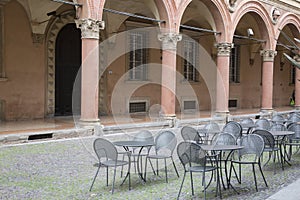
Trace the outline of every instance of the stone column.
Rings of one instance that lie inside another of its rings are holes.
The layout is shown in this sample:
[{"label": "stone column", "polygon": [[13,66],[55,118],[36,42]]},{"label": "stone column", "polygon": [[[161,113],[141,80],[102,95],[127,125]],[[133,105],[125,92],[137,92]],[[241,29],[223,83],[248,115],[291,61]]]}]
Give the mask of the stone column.
[{"label": "stone column", "polygon": [[262,91],[261,110],[263,112],[272,112],[273,108],[273,82],[273,71],[274,59],[277,54],[277,52],[273,50],[262,50],[260,53],[262,57],[263,61],[262,72]]},{"label": "stone column", "polygon": [[81,97],[81,116],[80,120],[82,125],[87,126],[95,126],[95,124],[99,124],[98,111],[98,97],[99,75],[99,30],[104,28],[104,22],[92,19],[80,19],[76,21],[77,27],[81,29],[82,41],[82,64]]},{"label": "stone column", "polygon": [[[294,104],[295,108],[295,109],[300,110],[300,69],[296,67],[295,68],[296,73],[295,76],[295,106]],[[299,63],[300,63],[300,56],[298,55],[297,55],[293,58]]]},{"label": "stone column", "polygon": [[229,92],[229,75],[230,57],[231,49],[233,48],[233,44],[231,43],[218,43],[217,45],[216,43],[217,51],[217,69],[216,98],[216,115],[219,116],[227,116],[229,112],[228,108]]},{"label": "stone column", "polygon": [[174,126],[175,121],[176,117],[175,111],[176,97],[176,58],[177,42],[182,40],[182,36],[181,34],[173,33],[163,33],[158,35],[158,39],[162,42],[162,80],[161,103],[165,119],[170,121],[170,126]]}]

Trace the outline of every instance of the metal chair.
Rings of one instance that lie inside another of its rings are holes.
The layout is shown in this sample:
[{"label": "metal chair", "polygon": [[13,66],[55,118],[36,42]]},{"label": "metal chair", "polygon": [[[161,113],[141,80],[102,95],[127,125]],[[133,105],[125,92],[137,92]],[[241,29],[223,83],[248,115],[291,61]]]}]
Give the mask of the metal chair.
[{"label": "metal chair", "polygon": [[263,118],[261,119],[259,119],[254,123],[259,126],[256,128],[259,129],[269,130],[271,126],[269,121],[267,119]]},{"label": "metal chair", "polygon": [[201,129],[198,131],[201,136],[204,135],[206,138],[206,142],[211,141],[214,136],[221,131],[219,125],[215,122],[211,122],[207,124],[206,124],[203,129]]},{"label": "metal chair", "polygon": [[[97,138],[93,143],[93,147],[98,159],[98,163],[96,165],[98,168],[94,177],[93,180],[92,184],[89,191],[91,191],[97,176],[100,170],[100,167],[106,167],[106,183],[108,187],[108,168],[113,166],[114,170],[113,180],[112,187],[112,195],[114,192],[114,188],[116,172],[116,168],[119,167],[123,166],[128,165],[128,171],[129,191],[130,189],[130,156],[128,153],[129,161],[118,160],[118,153],[116,147],[109,141],[105,139],[101,138]],[[124,179],[123,183],[126,180]]]},{"label": "metal chair", "polygon": [[286,131],[287,129],[286,128],[283,124],[279,124],[278,123],[274,124],[271,126],[269,130],[274,131]]},{"label": "metal chair", "polygon": [[[179,199],[186,175],[189,171],[190,175],[191,183],[192,195],[194,195],[193,177],[193,173],[202,173],[202,184],[204,188],[204,199],[206,199],[206,187],[205,174],[206,172],[210,172],[217,171],[217,167],[212,165],[212,161],[209,161],[210,157],[211,156],[206,156],[206,151],[202,150],[200,146],[194,143],[188,142],[181,142],[177,147],[177,153],[180,161],[184,169],[184,173],[181,185],[179,191],[177,199]],[[219,179],[217,176],[216,194],[218,192],[218,188],[220,192],[220,186]]]},{"label": "metal chair", "polygon": [[[170,158],[171,160],[177,175],[179,178],[179,176],[173,157],[173,153],[175,148],[177,144],[177,140],[175,135],[173,132],[169,131],[162,131],[156,136],[154,144],[155,154],[149,154],[147,157],[152,168],[154,174],[157,175],[159,174],[158,165],[158,160],[164,160],[165,167],[166,181],[168,183],[167,166],[166,159]],[[157,161],[157,165],[156,174],[155,171],[152,164],[151,159],[155,159]]]},{"label": "metal chair", "polygon": [[[257,191],[258,191],[257,186],[257,184],[255,172],[255,164],[258,165],[266,187],[268,187],[267,183],[262,170],[261,165],[261,161],[260,161],[264,147],[264,141],[262,137],[258,135],[254,134],[249,134],[249,135],[241,137],[240,141],[240,145],[245,147],[239,150],[238,151],[238,160],[234,159],[231,162],[230,173],[229,178],[230,178],[232,170],[234,167],[233,163],[242,164],[251,164],[253,172],[256,190]],[[239,180],[241,181],[241,170]]]},{"label": "metal chair", "polygon": [[184,141],[193,141],[197,143],[198,144],[203,144],[204,142],[203,138],[199,135],[198,131],[194,128],[189,126],[185,126],[183,127],[182,127],[181,131],[181,135]]},{"label": "metal chair", "polygon": [[293,131],[295,134],[288,137],[287,140],[284,145],[285,145],[285,150],[287,145],[288,146],[290,147],[289,150],[289,155],[288,157],[290,161],[292,154],[292,147],[298,147],[297,151],[295,152],[298,152],[300,147],[300,124],[297,124],[295,123],[290,126],[289,125],[288,131]]},{"label": "metal chair", "polygon": [[240,124],[234,121],[230,121],[228,122],[227,122],[223,128],[222,132],[226,132],[232,134],[236,139],[237,141],[241,136],[242,138],[242,128]]},{"label": "metal chair", "polygon": [[[274,175],[276,172],[275,164],[276,158],[276,151],[279,158],[279,156],[280,148],[277,146],[276,145],[274,136],[268,131],[266,130],[256,130],[252,132],[254,133],[253,134],[259,135],[263,138],[264,142],[264,148],[263,152],[269,152],[269,157],[265,165],[267,165],[270,160],[273,154],[273,159]],[[280,155],[280,161],[283,168],[283,164],[282,155]]]}]

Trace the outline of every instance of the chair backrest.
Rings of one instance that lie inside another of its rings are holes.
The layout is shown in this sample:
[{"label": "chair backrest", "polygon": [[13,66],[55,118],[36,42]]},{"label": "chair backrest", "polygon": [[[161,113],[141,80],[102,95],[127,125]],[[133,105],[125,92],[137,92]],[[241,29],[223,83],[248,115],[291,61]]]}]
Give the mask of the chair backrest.
[{"label": "chair backrest", "polygon": [[262,130],[256,130],[251,133],[254,134],[259,135],[263,138],[264,142],[265,148],[274,148],[275,146],[275,139],[274,137],[269,131],[261,129]]},{"label": "chair backrest", "polygon": [[192,163],[196,163],[198,165],[204,166],[206,163],[206,155],[204,150],[202,150],[200,146],[194,143],[184,141],[184,142],[179,143],[177,147],[177,152],[179,159],[184,167],[185,169],[186,164],[192,165]]},{"label": "chair backrest", "polygon": [[258,127],[260,129],[269,130],[271,125],[270,126],[270,122],[266,119],[262,118],[263,119],[258,119],[255,123]]},{"label": "chair backrest", "polygon": [[240,138],[240,145],[244,147],[245,148],[240,149],[239,152],[239,156],[242,157],[242,156],[251,154],[255,155],[254,160],[254,161],[258,161],[256,160],[259,159],[262,154],[264,147],[264,141],[262,137],[258,135],[254,134],[249,134]]},{"label": "chair backrest", "polygon": [[118,155],[116,147],[109,141],[105,139],[101,138],[98,138],[94,141],[93,146],[94,150],[100,162],[103,158],[107,159],[116,160]]},{"label": "chair backrest", "polygon": [[134,136],[133,140],[136,141],[144,141],[152,143],[154,143],[154,138],[151,132],[146,130],[143,130],[139,132]]},{"label": "chair backrest", "polygon": [[300,122],[300,116],[297,114],[295,113],[291,115],[290,116],[288,119],[289,121],[294,122]]},{"label": "chair backrest", "polygon": [[300,124],[293,123],[293,124],[289,126],[288,131],[292,131],[296,133],[295,134],[290,136],[289,138],[298,139],[300,139]]},{"label": "chair backrest", "polygon": [[204,129],[208,130],[207,131],[208,134],[210,131],[217,132],[215,131],[220,131],[220,129],[219,125],[215,122],[211,122],[207,124],[204,126]]},{"label": "chair backrest", "polygon": [[193,141],[197,143],[203,143],[203,141],[201,137],[199,136],[198,131],[194,128],[189,126],[186,126],[182,127],[181,131],[181,135],[184,141]]},{"label": "chair backrest", "polygon": [[284,117],[281,115],[275,115],[272,117],[272,121],[284,121]]},{"label": "chair backrest", "polygon": [[223,128],[222,132],[230,133],[231,134],[237,139],[241,137],[242,135],[242,128],[240,124],[234,121],[231,121],[227,122]]},{"label": "chair backrest", "polygon": [[285,126],[282,124],[273,124],[270,128],[271,131],[286,131],[287,130]]},{"label": "chair backrest", "polygon": [[169,150],[171,154],[172,154],[177,144],[177,140],[175,134],[171,131],[162,131],[156,136],[155,141],[155,148],[156,152],[160,151],[161,149],[165,149]]},{"label": "chair backrest", "polygon": [[233,135],[229,133],[225,133],[221,132],[222,133],[217,134],[215,138],[213,139],[212,144],[219,145],[235,145],[236,143],[236,139]]},{"label": "chair backrest", "polygon": [[251,118],[245,118],[241,120],[240,124],[252,124],[250,125],[254,124],[254,122]]}]

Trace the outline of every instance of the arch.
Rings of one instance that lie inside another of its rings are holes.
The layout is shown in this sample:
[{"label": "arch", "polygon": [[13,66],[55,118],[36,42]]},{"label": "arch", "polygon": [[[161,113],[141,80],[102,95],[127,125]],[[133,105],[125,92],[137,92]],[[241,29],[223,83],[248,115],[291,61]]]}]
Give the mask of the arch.
[{"label": "arch", "polygon": [[[230,14],[227,9],[225,4],[223,1],[215,0],[202,0],[202,1],[207,7],[211,8],[210,11],[212,15],[214,18],[215,27],[211,26],[217,31],[222,33],[217,37],[216,38],[217,42],[223,42],[231,40],[229,39],[228,30],[224,27],[226,27],[230,26],[231,22]],[[184,0],[186,1],[182,1],[177,12],[177,16],[178,16],[176,23],[180,24],[182,20],[182,18],[188,6],[193,0]],[[178,29],[179,31],[179,27],[178,25]]]},{"label": "arch", "polygon": [[299,33],[300,31],[300,21],[298,17],[294,14],[290,13],[286,13],[282,16],[281,16],[277,26],[278,28],[276,31],[275,29],[275,38],[278,39],[280,35],[280,33],[279,29],[281,30],[287,25],[290,24],[294,25],[298,31]]},{"label": "arch", "polygon": [[74,11],[70,10],[63,13],[62,13],[60,18],[56,18],[50,25],[47,33],[46,40],[46,53],[47,65],[46,86],[46,115],[49,116],[53,116],[55,111],[55,48],[57,35],[64,26],[69,23],[74,23],[75,15]]},{"label": "arch", "polygon": [[262,19],[263,24],[260,25],[260,27],[266,29],[262,33],[266,34],[261,36],[266,40],[266,44],[265,47],[266,49],[275,50],[276,46],[276,42],[274,39],[275,34],[272,22],[269,16],[268,12],[265,8],[260,2],[256,1],[245,1],[244,5],[242,3],[238,5],[234,14],[233,15],[232,20],[233,24],[232,25],[232,29],[230,29],[231,40],[233,40],[233,36],[236,29],[241,19],[245,14],[250,13],[254,13]]}]

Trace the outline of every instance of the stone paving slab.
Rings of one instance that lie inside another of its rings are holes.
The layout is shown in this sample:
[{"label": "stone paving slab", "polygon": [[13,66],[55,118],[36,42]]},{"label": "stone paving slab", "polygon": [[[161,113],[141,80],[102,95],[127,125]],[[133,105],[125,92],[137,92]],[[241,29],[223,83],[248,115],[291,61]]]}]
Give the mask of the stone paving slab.
[{"label": "stone paving slab", "polygon": [[299,190],[300,186],[300,179],[299,179],[294,182],[286,187],[282,189],[278,192],[266,199],[267,200],[299,200],[300,198]]}]

